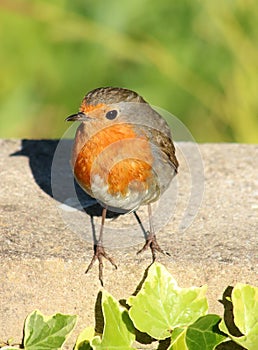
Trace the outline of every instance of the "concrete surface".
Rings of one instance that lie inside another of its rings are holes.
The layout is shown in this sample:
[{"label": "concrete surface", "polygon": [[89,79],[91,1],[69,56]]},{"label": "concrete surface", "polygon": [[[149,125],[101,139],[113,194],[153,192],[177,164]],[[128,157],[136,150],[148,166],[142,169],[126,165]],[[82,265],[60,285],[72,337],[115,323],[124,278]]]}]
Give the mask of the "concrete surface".
[{"label": "concrete surface", "polygon": [[[95,301],[100,288],[97,273],[97,265],[85,276],[85,270],[92,256],[92,232],[91,217],[84,212],[76,211],[73,207],[72,175],[68,165],[69,154],[62,154],[63,149],[68,150],[70,146],[59,149],[58,157],[53,156],[59,142],[52,140],[0,140],[0,171],[1,175],[0,200],[0,276],[1,280],[0,297],[0,339],[5,340],[11,337],[20,342],[22,336],[23,323],[26,315],[35,309],[39,309],[45,314],[52,314],[57,312],[79,314],[79,322],[66,347],[72,349],[71,345],[80,331],[86,326],[93,325],[95,321],[94,314]],[[173,186],[177,187],[176,203],[170,198],[166,199],[156,221],[157,226],[161,224],[158,239],[161,246],[171,253],[171,257],[159,255],[158,261],[164,264],[178,282],[181,287],[198,286],[208,283],[208,293],[210,312],[223,313],[223,306],[218,302],[227,286],[234,285],[238,282],[258,285],[258,146],[239,144],[204,144],[198,145],[179,143],[176,148],[180,164],[179,173]],[[118,299],[127,298],[136,288],[151,260],[150,251],[136,256],[136,252],[144,243],[143,234],[132,213],[107,222],[108,237],[107,242],[107,250],[114,258],[118,264],[118,269],[114,270],[109,263],[105,261],[104,276],[105,288]],[[52,176],[61,180],[53,198],[51,184],[51,166],[53,158]],[[140,212],[144,222],[146,214],[143,208]],[[80,222],[79,228],[69,221]],[[99,224],[99,218],[94,217],[94,223]],[[205,187],[204,195],[202,191],[203,183]],[[123,234],[119,236],[120,229]],[[198,153],[200,149],[201,159]]]}]

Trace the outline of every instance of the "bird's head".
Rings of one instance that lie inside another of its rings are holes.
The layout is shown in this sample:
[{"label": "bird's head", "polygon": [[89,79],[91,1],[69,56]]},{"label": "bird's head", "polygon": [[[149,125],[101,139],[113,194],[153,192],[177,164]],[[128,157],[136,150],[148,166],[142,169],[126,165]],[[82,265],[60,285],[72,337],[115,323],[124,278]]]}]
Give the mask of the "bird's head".
[{"label": "bird's head", "polygon": [[135,92],[131,90],[122,88],[110,87],[104,87],[102,88],[98,88],[91,91],[85,96],[82,102],[78,113],[72,115],[65,119],[68,121],[74,121],[87,122],[93,120],[101,122],[105,124],[119,121],[124,122],[122,117],[129,116],[128,110],[125,112],[124,106],[128,103],[133,103],[130,106],[132,110],[132,105],[142,103],[147,104],[145,100]]}]

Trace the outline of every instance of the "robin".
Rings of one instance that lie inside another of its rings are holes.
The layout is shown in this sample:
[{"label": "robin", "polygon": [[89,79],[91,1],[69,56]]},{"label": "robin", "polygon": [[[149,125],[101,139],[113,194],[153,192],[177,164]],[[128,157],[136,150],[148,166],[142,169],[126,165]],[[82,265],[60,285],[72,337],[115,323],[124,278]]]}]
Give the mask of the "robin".
[{"label": "robin", "polygon": [[152,261],[156,260],[156,252],[164,253],[157,242],[152,222],[151,204],[157,200],[168,187],[173,178],[177,174],[178,163],[175,153],[175,149],[168,124],[144,99],[135,92],[129,89],[113,87],[102,87],[90,91],[84,98],[80,107],[79,112],[68,117],[66,121],[77,121],[81,122],[77,130],[73,146],[71,162],[75,178],[81,188],[91,196],[98,200],[102,207],[102,218],[99,238],[94,247],[94,255],[85,273],[90,270],[96,260],[99,260],[99,280],[103,286],[103,258],[106,258],[117,269],[115,262],[105,251],[103,244],[103,235],[105,218],[108,210],[115,212],[134,212],[142,205],[148,205],[148,212],[150,228],[144,246],[138,253],[150,248],[152,253]]}]

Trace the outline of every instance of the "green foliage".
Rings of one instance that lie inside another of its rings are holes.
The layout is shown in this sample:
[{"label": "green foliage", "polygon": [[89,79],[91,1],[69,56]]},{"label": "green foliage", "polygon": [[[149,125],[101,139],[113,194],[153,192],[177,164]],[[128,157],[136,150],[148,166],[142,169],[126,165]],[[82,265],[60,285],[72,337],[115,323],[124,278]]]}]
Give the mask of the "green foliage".
[{"label": "green foliage", "polygon": [[76,322],[77,316],[72,316],[68,315],[58,314],[48,317],[44,316],[37,310],[30,314],[27,318],[25,322],[24,331],[24,348],[27,350],[52,349],[54,350],[61,349],[65,341],[75,326]]},{"label": "green foliage", "polygon": [[258,350],[258,288],[248,285],[238,283],[233,290],[232,295],[232,302],[233,306],[234,320],[235,324],[240,331],[243,335],[239,337],[232,335],[227,326],[225,320],[222,320],[220,324],[220,330],[229,336],[233,340],[238,344],[249,350]]},{"label": "green foliage", "polygon": [[93,339],[95,335],[95,331],[94,327],[87,327],[81,332],[77,339],[76,344],[74,350],[89,350],[91,349],[90,342]]},{"label": "green foliage", "polygon": [[159,339],[164,339],[171,336],[172,330],[178,327],[184,327],[190,325],[207,312],[208,306],[206,296],[206,286],[199,288],[195,287],[189,288],[182,288],[178,287],[176,282],[163,265],[153,264],[148,271],[148,275],[139,293],[135,296],[131,296],[127,301],[130,307],[129,314],[136,328],[143,332],[145,332],[154,338]]},{"label": "green foliage", "polygon": [[210,314],[205,316],[201,317],[195,322],[188,327],[186,333],[186,339],[187,349],[192,350],[190,349],[201,350],[205,349],[208,350],[214,350],[215,346],[219,344],[225,340],[225,336],[219,332],[218,328],[218,324],[221,320],[219,316]]},{"label": "green foliage", "polygon": [[188,127],[198,141],[224,141],[257,142],[258,119],[257,115],[258,105],[257,92],[258,32],[257,28],[258,14],[256,0],[214,1],[194,1],[190,0],[178,1],[165,0],[161,1],[125,1],[111,0],[106,2],[96,1],[38,0],[13,0],[0,2],[0,40],[1,44],[0,57],[1,76],[0,95],[0,123],[1,137],[60,137],[67,127],[64,118],[77,110],[83,95],[93,88],[107,85],[128,87],[137,91],[153,104],[169,111],[179,117]]},{"label": "green foliage", "polygon": [[[104,327],[102,333],[97,335],[93,327],[86,327],[78,337],[74,350],[102,350],[106,349],[119,350],[126,350],[142,348],[142,336],[145,332],[153,344],[153,348],[160,349],[162,340],[166,338],[167,343],[166,350],[208,350],[223,349],[232,350],[241,348],[237,344],[248,350],[258,350],[258,287],[238,283],[232,292],[230,299],[232,303],[234,318],[228,318],[225,311],[224,319],[217,315],[207,313],[206,287],[196,288],[198,287],[182,288],[178,287],[176,282],[166,269],[162,265],[155,263],[149,268],[146,278],[137,294],[130,297],[127,301],[127,308],[121,306],[117,300],[104,289],[101,293],[101,309],[104,321]],[[74,328],[76,321],[76,316],[58,314],[48,317],[44,316],[38,311],[33,311],[26,320],[24,330],[24,350],[61,349],[67,337]],[[243,335],[239,337],[230,332],[236,326]],[[6,346],[10,349],[17,349],[11,346]]]},{"label": "green foliage", "polygon": [[102,309],[104,320],[104,328],[102,337],[98,336],[94,337],[91,341],[91,345],[94,350],[115,349],[121,349],[126,350],[133,349],[131,346],[135,339],[134,330],[132,323],[128,315],[128,313],[125,309],[120,307],[119,303],[108,293],[104,290],[102,293]]}]

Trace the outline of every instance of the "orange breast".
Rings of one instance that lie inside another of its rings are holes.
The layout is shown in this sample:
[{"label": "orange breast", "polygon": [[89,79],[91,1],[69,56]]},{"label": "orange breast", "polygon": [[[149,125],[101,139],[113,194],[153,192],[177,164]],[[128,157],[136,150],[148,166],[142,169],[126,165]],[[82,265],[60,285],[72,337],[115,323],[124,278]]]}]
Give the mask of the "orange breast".
[{"label": "orange breast", "polygon": [[109,193],[114,195],[118,194],[126,195],[129,185],[137,191],[145,190],[148,185],[148,180],[151,176],[152,164],[152,155],[150,146],[144,135],[138,137],[130,124],[116,124],[103,129],[97,133],[87,141],[80,151],[74,164],[74,173],[77,180],[84,189],[91,195],[91,182],[95,176],[99,176],[107,186]]}]

